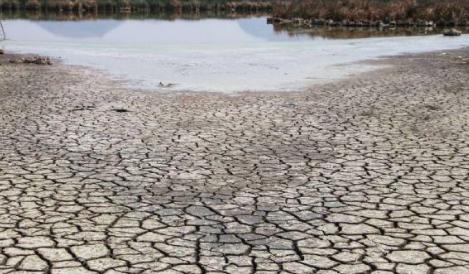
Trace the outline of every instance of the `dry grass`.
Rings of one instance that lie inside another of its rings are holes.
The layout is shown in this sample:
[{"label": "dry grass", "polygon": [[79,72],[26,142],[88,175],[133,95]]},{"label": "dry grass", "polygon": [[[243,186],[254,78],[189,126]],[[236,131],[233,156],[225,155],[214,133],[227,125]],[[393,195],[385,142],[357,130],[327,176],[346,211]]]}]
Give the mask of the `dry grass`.
[{"label": "dry grass", "polygon": [[28,0],[25,5],[25,8],[28,10],[40,10],[41,6],[40,2],[37,0]]},{"label": "dry grass", "polygon": [[35,10],[58,11],[118,11],[124,9],[129,9],[133,11],[170,11],[174,12],[193,11],[231,10],[242,11],[265,11],[273,9],[273,2],[266,0],[254,0],[250,1],[244,0],[235,1],[221,0],[47,0],[22,0],[0,0],[0,10]]},{"label": "dry grass", "polygon": [[297,1],[277,4],[274,8],[274,16],[284,18],[293,18],[298,17],[306,19],[321,19],[339,21],[347,20],[354,21],[373,21],[380,20],[384,22],[397,21],[413,21],[424,20],[433,21],[439,23],[451,22],[455,23],[460,22],[469,22],[469,0],[398,0],[383,1],[361,0],[339,0],[335,1],[313,0],[307,1]]},{"label": "dry grass", "polygon": [[19,1],[15,0],[0,0],[0,9],[5,10],[16,10],[20,9],[21,6]]}]

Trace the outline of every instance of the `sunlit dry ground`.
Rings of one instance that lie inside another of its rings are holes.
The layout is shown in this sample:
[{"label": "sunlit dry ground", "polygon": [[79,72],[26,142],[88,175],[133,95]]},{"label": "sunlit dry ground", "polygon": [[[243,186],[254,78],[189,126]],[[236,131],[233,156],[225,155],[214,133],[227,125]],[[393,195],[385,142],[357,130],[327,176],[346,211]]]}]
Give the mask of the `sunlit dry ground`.
[{"label": "sunlit dry ground", "polygon": [[401,57],[384,61],[394,67],[337,83],[316,87],[305,93],[260,93],[231,95],[194,93],[166,94],[126,90],[96,73],[62,65],[44,66],[6,63],[11,56],[0,56],[0,273],[284,273],[469,274],[469,76],[469,50]]}]

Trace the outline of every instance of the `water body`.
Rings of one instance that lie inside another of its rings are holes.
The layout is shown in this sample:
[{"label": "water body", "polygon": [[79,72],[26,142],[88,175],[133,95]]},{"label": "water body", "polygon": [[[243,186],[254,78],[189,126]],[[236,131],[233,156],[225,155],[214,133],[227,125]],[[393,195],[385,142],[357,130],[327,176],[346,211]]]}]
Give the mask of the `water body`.
[{"label": "water body", "polygon": [[[302,91],[312,84],[325,82],[371,69],[372,67],[356,63],[362,60],[377,58],[382,56],[461,48],[469,45],[469,34],[458,37],[443,37],[439,31],[423,30],[412,32],[393,30],[385,32],[372,29],[356,30],[281,27],[266,24],[266,17],[243,18],[200,18],[196,20],[181,19],[169,20],[155,18],[123,19],[104,19],[71,21],[12,19],[4,21],[8,39],[2,46],[8,51],[20,53],[34,53],[63,59],[65,63],[88,66],[126,80],[129,86],[136,88],[226,92],[247,91]],[[160,87],[160,83],[173,84],[170,89]]]}]

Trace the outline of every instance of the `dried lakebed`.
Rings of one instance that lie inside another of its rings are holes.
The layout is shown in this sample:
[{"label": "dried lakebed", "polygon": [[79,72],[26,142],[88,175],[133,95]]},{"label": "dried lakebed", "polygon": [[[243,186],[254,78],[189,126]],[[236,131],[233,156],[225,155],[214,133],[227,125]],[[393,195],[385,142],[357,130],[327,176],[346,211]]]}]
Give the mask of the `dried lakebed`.
[{"label": "dried lakebed", "polygon": [[405,56],[380,61],[394,66],[351,79],[315,87],[304,93],[241,93],[235,96],[213,93],[152,93],[127,90],[93,72],[63,65],[43,66],[7,63],[10,56],[0,57],[0,273],[287,273],[462,274],[469,273],[469,149],[468,145],[469,49],[450,52]]}]

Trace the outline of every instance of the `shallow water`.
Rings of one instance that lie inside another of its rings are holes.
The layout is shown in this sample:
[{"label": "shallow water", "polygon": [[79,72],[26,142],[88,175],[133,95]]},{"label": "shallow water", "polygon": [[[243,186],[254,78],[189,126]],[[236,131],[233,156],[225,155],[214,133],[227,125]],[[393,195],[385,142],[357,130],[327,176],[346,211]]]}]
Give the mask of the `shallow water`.
[{"label": "shallow water", "polygon": [[[130,86],[138,88],[228,92],[241,91],[294,91],[303,90],[311,84],[324,82],[372,69],[372,67],[354,62],[389,55],[461,48],[469,45],[469,35],[452,38],[439,35],[424,35],[420,32],[413,33],[399,32],[383,36],[383,32],[363,30],[356,35],[348,31],[320,29],[283,29],[266,24],[266,17],[253,17],[236,19],[215,19],[185,20],[135,19],[123,20],[105,19],[77,21],[61,21],[16,19],[4,21],[8,39],[2,46],[8,51],[23,53],[33,53],[61,58],[67,63],[88,66],[102,70],[117,77],[126,79]],[[161,88],[159,82],[173,85],[169,88]]]}]

